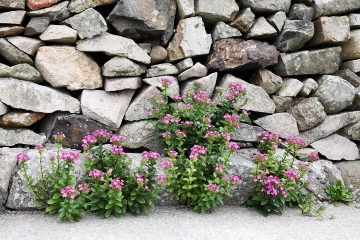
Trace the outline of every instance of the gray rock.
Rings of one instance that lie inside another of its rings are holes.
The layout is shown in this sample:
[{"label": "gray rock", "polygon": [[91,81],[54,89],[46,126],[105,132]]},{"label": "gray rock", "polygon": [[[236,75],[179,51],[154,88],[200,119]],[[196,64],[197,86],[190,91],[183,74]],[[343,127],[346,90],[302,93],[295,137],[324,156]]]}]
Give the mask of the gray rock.
[{"label": "gray rock", "polygon": [[204,91],[206,92],[208,97],[209,97],[210,99],[213,94],[216,84],[218,73],[216,72],[204,77],[200,78],[196,80],[191,80],[183,82],[181,86],[181,92],[183,97],[184,94],[182,93],[189,91],[193,89],[193,85],[195,81],[199,83],[200,83],[200,90]]},{"label": "gray rock", "polygon": [[15,130],[0,128],[0,146],[13,146],[18,144],[22,144],[34,146],[40,145],[45,143],[46,139],[47,138],[43,135],[38,134],[28,129],[25,129],[19,128]]},{"label": "gray rock", "polygon": [[309,96],[312,93],[316,92],[316,91],[318,88],[318,84],[315,80],[311,78],[306,78],[308,79],[303,80],[303,86],[298,94],[298,96],[305,97]]},{"label": "gray rock", "polygon": [[332,45],[340,45],[348,41],[350,37],[350,28],[349,21],[348,17],[344,16],[339,17],[337,16],[333,16],[331,17],[321,17],[314,21],[314,26],[315,30],[314,37],[308,42],[308,46],[314,47]]},{"label": "gray rock", "polygon": [[286,20],[282,30],[275,40],[275,45],[280,52],[288,52],[298,50],[302,48],[314,35],[314,25],[312,22],[305,20]]},{"label": "gray rock", "polygon": [[346,162],[348,161],[342,161],[344,162],[335,163],[335,166],[341,171],[341,175],[342,175],[345,187],[352,189],[354,192],[359,189],[360,189],[360,180],[358,176],[358,175],[360,171],[360,161],[352,161]]},{"label": "gray rock", "polygon": [[288,114],[289,113],[296,119],[299,131],[303,131],[309,129],[313,127],[324,120],[326,116],[327,116],[321,103],[317,98],[312,97],[310,98],[305,98],[301,100],[298,102],[288,110]]},{"label": "gray rock", "polygon": [[27,55],[14,46],[5,39],[4,38],[0,38],[0,55],[2,56],[8,61],[12,64],[29,63],[27,64],[33,65],[33,60]]},{"label": "gray rock", "polygon": [[312,21],[314,13],[314,9],[311,7],[309,7],[304,4],[293,4],[290,9],[288,14],[288,18],[291,20],[303,20]]},{"label": "gray rock", "polygon": [[265,69],[259,69],[255,71],[250,80],[253,83],[258,86],[262,87],[268,94],[272,94],[278,90],[282,85],[283,83],[282,78],[274,74],[270,71]]},{"label": "gray rock", "polygon": [[[234,82],[239,83],[245,87],[246,93],[247,101],[245,105],[243,105],[245,98],[241,98],[236,104],[242,108],[242,109],[246,109],[252,111],[267,113],[275,113],[275,105],[263,88],[250,84],[246,82],[227,73],[222,79],[220,83],[219,82],[219,86],[224,88],[223,94],[219,97],[223,98],[227,93],[230,82]],[[219,103],[220,99],[217,98],[213,99],[216,103]]]},{"label": "gray rock", "polygon": [[245,123],[241,123],[240,128],[236,130],[234,134],[231,135],[231,139],[237,141],[256,142],[257,142],[257,134],[263,131],[264,131],[264,129],[260,127],[256,126],[253,126]]},{"label": "gray rock", "polygon": [[0,103],[0,115],[2,115],[6,114],[9,110],[8,106],[1,102]]},{"label": "gray rock", "polygon": [[299,133],[296,120],[293,116],[288,113],[277,113],[272,115],[271,115],[260,118],[254,121],[254,123],[266,130],[275,133],[280,134],[281,137],[285,138],[289,136],[297,136],[300,134]]},{"label": "gray rock", "polygon": [[71,2],[68,7],[69,11],[72,13],[79,13],[89,8],[94,8],[94,7],[106,5],[116,3],[116,0],[71,0]]},{"label": "gray rock", "polygon": [[162,85],[161,80],[162,78],[166,78],[172,80],[172,82],[168,87],[167,92],[168,92],[170,97],[174,98],[174,96],[178,96],[179,94],[179,85],[178,80],[176,77],[168,76],[162,76],[164,77],[159,77],[147,78],[143,79],[144,82],[152,86],[154,86],[158,88],[163,90],[164,89]]},{"label": "gray rock", "polygon": [[[12,78],[0,78],[1,83],[0,86],[0,101],[11,107],[15,108],[28,110],[36,112],[51,113],[57,111],[67,111],[73,113],[80,113],[80,102],[76,99],[70,96],[69,95],[66,90],[60,91],[53,89],[49,87],[39,85],[31,82],[19,80]],[[15,92],[17,97],[15,99],[14,97]]]},{"label": "gray rock", "polygon": [[3,37],[17,35],[22,35],[24,33],[25,29],[24,27],[20,26],[0,26],[0,38]]},{"label": "gray rock", "polygon": [[195,11],[194,0],[176,0],[178,10],[179,18],[182,19],[190,17],[194,17],[195,15]]},{"label": "gray rock", "polygon": [[79,33],[75,30],[67,26],[63,25],[49,25],[48,27],[39,37],[41,40],[55,43],[71,45],[75,45],[77,38],[77,34]]},{"label": "gray rock", "polygon": [[340,129],[337,133],[342,136],[347,138],[348,139],[353,140],[360,141],[360,121],[354,123],[344,127]]},{"label": "gray rock", "polygon": [[105,32],[91,39],[79,40],[76,47],[78,51],[91,52],[103,52],[110,56],[116,56],[125,57],[145,64],[149,64],[151,60],[150,56],[133,41],[133,40],[125,38]]},{"label": "gray rock", "polygon": [[24,35],[26,36],[30,36],[39,35],[45,31],[49,25],[50,23],[50,18],[48,17],[32,17],[26,27]]},{"label": "gray rock", "polygon": [[315,150],[315,149],[307,147],[299,149],[298,150],[296,154],[296,156],[299,160],[307,162],[311,161],[309,157],[310,154],[314,152],[317,154],[319,153]]},{"label": "gray rock", "polygon": [[356,111],[358,112],[349,112],[332,115],[326,117],[321,123],[314,127],[308,130],[304,131],[300,133],[299,138],[305,140],[309,145],[317,140],[318,140],[328,136],[334,133],[345,126],[360,121],[360,111]]},{"label": "gray rock", "polygon": [[358,60],[355,60],[344,62],[342,68],[345,69],[349,69],[354,73],[359,73],[360,71],[360,59],[356,59]]},{"label": "gray rock", "polygon": [[18,25],[21,25],[23,22],[25,17],[26,11],[20,10],[16,10],[18,11],[12,11],[0,13],[0,24]]},{"label": "gray rock", "polygon": [[170,63],[162,63],[164,64],[152,65],[146,72],[146,76],[147,78],[160,76],[169,75],[175,75],[179,73],[179,71],[176,66]]},{"label": "gray rock", "polygon": [[239,37],[242,36],[241,32],[236,28],[228,25],[221,21],[217,22],[211,33],[213,42],[220,39],[235,37]]},{"label": "gray rock", "polygon": [[128,89],[120,92],[112,93],[114,92],[108,92],[101,90],[84,90],[81,95],[80,99],[81,103],[81,107],[83,115],[106,125],[112,130],[116,131],[120,126],[124,117],[126,111],[130,103],[131,99],[136,90]]},{"label": "gray rock", "polygon": [[64,1],[50,7],[34,11],[31,11],[27,12],[27,15],[31,17],[49,17],[50,21],[61,21],[71,17],[71,13],[69,11],[67,7],[69,3],[69,1]]},{"label": "gray rock", "polygon": [[194,65],[194,66],[183,72],[178,76],[179,81],[183,81],[188,79],[191,78],[203,77],[207,75],[208,71],[206,67],[200,63],[199,62]]},{"label": "gray rock", "polygon": [[239,12],[234,20],[230,24],[230,26],[236,27],[238,29],[242,32],[248,32],[252,25],[253,25],[255,18],[255,14],[252,12],[250,8],[245,8]]},{"label": "gray rock", "polygon": [[191,58],[187,58],[183,60],[176,64],[174,65],[178,68],[179,72],[180,73],[192,67],[193,66],[193,62]]},{"label": "gray rock", "polygon": [[138,46],[142,49],[148,54],[149,54],[151,53],[152,43],[139,43]]},{"label": "gray rock", "polygon": [[291,97],[285,97],[273,95],[271,97],[276,107],[275,112],[278,113],[285,112],[292,106],[293,100]]},{"label": "gray rock", "polygon": [[240,0],[240,3],[241,1],[243,7],[251,7],[252,11],[256,13],[274,13],[280,11],[282,11],[286,13],[288,12],[291,4],[291,0],[270,0],[266,1],[250,0]]},{"label": "gray rock", "polygon": [[39,72],[33,67],[28,64],[23,63],[25,64],[19,64],[11,67],[1,68],[0,69],[0,77],[11,77],[19,79],[33,82],[38,83],[42,82],[44,80]]},{"label": "gray rock", "polygon": [[235,0],[212,0],[210,5],[207,0],[195,0],[195,12],[197,16],[201,16],[203,19],[205,23],[214,24],[219,21],[229,22],[230,21],[234,20],[234,19],[236,15],[239,10],[239,7]]},{"label": "gray rock", "polygon": [[324,75],[317,81],[319,85],[318,89],[315,93],[314,96],[318,97],[320,101],[324,107],[326,114],[332,114],[337,113],[351,105],[355,97],[355,87],[345,80],[338,76]]},{"label": "gray rock", "polygon": [[10,10],[21,9],[25,10],[25,0],[2,0],[0,3],[0,9]]},{"label": "gray rock", "polygon": [[349,69],[345,69],[337,71],[334,75],[338,76],[346,80],[355,87],[359,87],[360,85],[360,77],[358,76],[353,72]]},{"label": "gray rock", "polygon": [[[360,87],[357,87],[355,90],[355,98],[352,105],[355,105],[356,107],[360,107]],[[350,105],[349,109],[351,107]]]},{"label": "gray rock", "polygon": [[35,60],[35,65],[46,81],[56,88],[65,87],[70,90],[95,89],[103,86],[101,74],[101,69],[93,59],[84,53],[77,50],[73,47],[67,46],[45,46],[40,48],[39,47]]},{"label": "gray rock", "polygon": [[114,91],[118,91],[126,89],[136,89],[141,88],[143,84],[143,80],[139,77],[130,77],[126,78],[105,78],[105,82],[104,87],[105,91],[109,92]]},{"label": "gray rock", "polygon": [[359,150],[355,143],[354,143],[348,139],[337,134],[333,134],[329,136],[320,140],[311,143],[311,146],[328,159],[331,160],[354,160],[359,159]]},{"label": "gray rock", "polygon": [[[152,122],[148,120],[144,120],[142,121],[138,121],[126,123],[122,125],[117,133],[126,137],[124,141],[123,146],[127,148],[134,149],[144,147],[156,152],[163,153],[165,148],[164,144],[162,143],[158,133],[155,128]],[[138,130],[141,129],[141,131]]]},{"label": "gray rock", "polygon": [[91,8],[88,9],[70,18],[66,19],[63,23],[64,23],[70,26],[77,31],[80,39],[91,38],[102,33],[107,31],[108,29],[107,25],[105,21],[105,20],[100,13],[95,10]]},{"label": "gray rock", "polygon": [[350,37],[348,41],[342,44],[341,43],[343,60],[344,61],[359,59],[360,57],[360,29],[355,30],[351,31],[350,32]]},{"label": "gray rock", "polygon": [[352,13],[348,15],[350,27],[350,29],[356,29],[360,28],[360,14]]},{"label": "gray rock", "polygon": [[176,29],[176,32],[169,44],[167,49],[168,51],[168,60],[171,62],[179,60],[190,57],[205,55],[209,53],[212,42],[211,35],[206,33],[204,24],[201,17],[193,17],[180,20],[178,25]]},{"label": "gray rock", "polygon": [[130,1],[122,1],[117,3],[117,4],[107,18],[107,21],[112,25],[114,29],[118,34],[128,38],[137,39],[144,38],[150,35],[157,37],[161,36],[167,28],[170,15],[170,0],[132,0]]},{"label": "gray rock", "polygon": [[10,36],[12,37],[7,37],[6,40],[7,40],[16,47],[20,50],[31,56],[35,56],[36,53],[39,47],[43,46],[44,44],[43,42],[37,39],[29,38],[30,37],[16,36]]},{"label": "gray rock", "polygon": [[252,40],[244,41],[240,39],[223,39],[216,41],[213,45],[211,53],[209,54],[206,62],[206,66],[208,69],[212,69],[220,71],[226,71],[235,70],[240,71],[259,68],[263,68],[272,65],[276,64],[278,61],[278,52],[274,46],[270,45],[266,42],[261,42],[256,40]]},{"label": "gray rock", "polygon": [[315,19],[321,16],[341,15],[342,14],[351,12],[360,9],[360,2],[356,0],[325,0],[327,1],[321,0],[313,0],[313,2],[311,6],[314,10],[314,19]]},{"label": "gray rock", "polygon": [[296,97],[302,88],[304,84],[300,81],[296,79],[292,78],[285,78],[284,77],[282,86],[280,87],[276,94],[279,96],[286,97]]},{"label": "gray rock", "polygon": [[151,64],[154,64],[162,61],[166,59],[168,54],[167,51],[164,47],[160,46],[155,46],[151,48],[150,54],[151,60]]},{"label": "gray rock", "polygon": [[170,0],[170,4],[169,17],[167,24],[167,26],[162,36],[161,37],[161,42],[160,42],[162,46],[167,46],[174,33],[175,20],[177,9],[177,7],[176,0]]},{"label": "gray rock", "polygon": [[[316,50],[295,52],[296,53],[284,53],[280,54],[278,65],[274,66],[275,74],[282,76],[302,75],[317,74],[332,74],[336,72],[339,68],[341,63],[341,55],[342,51],[341,47],[335,47],[331,48],[328,48]],[[314,66],[314,62],[318,63]],[[331,59],[331,61],[328,60]]]},{"label": "gray rock", "polygon": [[252,26],[246,34],[244,35],[245,39],[271,39],[277,36],[277,31],[273,26],[268,23],[264,17],[260,17],[256,19],[255,20]]},{"label": "gray rock", "polygon": [[126,58],[122,57],[114,57],[108,61],[103,65],[102,70],[103,76],[108,77],[132,76],[139,76],[147,71],[146,65],[142,64],[138,64]]},{"label": "gray rock", "polygon": [[286,16],[285,12],[280,12],[282,11],[275,13],[266,18],[266,20],[278,31],[276,32],[281,32],[281,31],[286,20]]}]

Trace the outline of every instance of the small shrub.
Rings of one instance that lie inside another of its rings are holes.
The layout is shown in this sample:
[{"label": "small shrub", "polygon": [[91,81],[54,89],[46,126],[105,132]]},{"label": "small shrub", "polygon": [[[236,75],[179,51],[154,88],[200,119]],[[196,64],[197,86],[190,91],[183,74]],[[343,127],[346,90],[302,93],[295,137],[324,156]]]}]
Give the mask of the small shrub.
[{"label": "small shrub", "polygon": [[326,193],[330,195],[331,197],[331,203],[332,203],[336,206],[338,206],[340,201],[341,202],[348,203],[352,202],[353,198],[352,191],[351,189],[345,187],[339,179],[335,184],[331,185],[326,188]]}]

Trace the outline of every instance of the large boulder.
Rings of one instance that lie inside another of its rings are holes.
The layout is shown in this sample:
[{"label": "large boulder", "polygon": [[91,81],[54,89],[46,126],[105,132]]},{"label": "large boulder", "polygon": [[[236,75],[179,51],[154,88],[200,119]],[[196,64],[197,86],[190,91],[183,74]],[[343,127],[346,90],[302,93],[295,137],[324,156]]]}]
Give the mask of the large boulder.
[{"label": "large boulder", "polygon": [[265,1],[251,0],[240,0],[240,3],[241,1],[243,7],[249,7],[251,8],[253,12],[262,14],[275,13],[279,11],[288,12],[290,8],[291,4],[291,0],[269,0]]},{"label": "large boulder", "polygon": [[275,133],[280,134],[281,137],[285,138],[289,136],[295,136],[299,135],[299,133],[296,120],[293,116],[288,113],[277,113],[272,115],[271,115],[260,118],[254,121],[254,123],[258,125],[262,128],[268,131]]},{"label": "large boulder", "polygon": [[314,19],[315,19],[321,16],[324,16],[339,15],[351,12],[360,9],[360,2],[357,0],[313,0],[313,2],[311,6],[314,10]]},{"label": "large boulder", "polygon": [[211,4],[209,4],[208,0],[195,0],[195,14],[202,17],[205,23],[214,24],[219,21],[229,22],[230,21],[234,20],[234,19],[236,15],[239,10],[239,7],[235,0],[215,0],[211,1]]}]

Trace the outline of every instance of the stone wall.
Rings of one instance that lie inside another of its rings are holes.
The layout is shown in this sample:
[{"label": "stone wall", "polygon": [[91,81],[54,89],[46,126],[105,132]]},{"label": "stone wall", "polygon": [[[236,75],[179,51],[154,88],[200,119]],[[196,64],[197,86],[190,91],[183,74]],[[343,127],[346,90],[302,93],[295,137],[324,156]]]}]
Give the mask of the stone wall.
[{"label": "stone wall", "polygon": [[[226,87],[231,80],[242,83],[246,88],[249,100],[243,108],[251,111],[250,119],[232,138],[243,147],[242,157],[248,158],[246,164],[241,163],[236,171],[245,175],[251,161],[251,149],[256,141],[256,133],[264,129],[278,133],[283,137],[296,136],[305,140],[309,146],[300,153],[298,158],[306,161],[306,153],[317,150],[323,160],[313,165],[310,178],[322,185],[322,190],[316,194],[323,201],[324,186],[341,178],[347,186],[355,190],[360,189],[360,166],[358,145],[360,138],[360,0],[268,0],[264,1],[248,0],[83,0],[2,0],[0,4],[0,127],[0,203],[6,203],[9,208],[23,209],[31,206],[28,201],[14,201],[15,196],[23,194],[21,177],[14,159],[15,154],[38,145],[51,142],[53,133],[60,131],[66,134],[65,147],[81,150],[81,138],[97,129],[104,128],[126,136],[125,147],[136,153],[145,148],[162,152],[162,147],[152,125],[147,119],[147,112],[150,107],[148,99],[151,93],[161,91],[160,78],[166,76],[175,80],[170,89],[173,96],[188,88],[194,80],[200,81],[211,96],[216,85]],[[240,194],[249,190],[239,189]]]}]

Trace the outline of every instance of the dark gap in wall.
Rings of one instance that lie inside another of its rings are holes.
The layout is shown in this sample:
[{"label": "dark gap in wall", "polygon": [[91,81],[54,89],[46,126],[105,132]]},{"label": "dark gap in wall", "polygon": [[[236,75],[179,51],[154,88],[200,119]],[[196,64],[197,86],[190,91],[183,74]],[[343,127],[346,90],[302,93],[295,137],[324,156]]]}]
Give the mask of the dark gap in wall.
[{"label": "dark gap in wall", "polygon": [[93,58],[98,65],[98,66],[102,67],[105,63],[114,57],[115,56],[107,56],[106,54],[99,52],[86,52],[86,54]]},{"label": "dark gap in wall", "polygon": [[4,64],[8,66],[12,66],[13,65],[2,56],[0,54],[0,63]]}]

